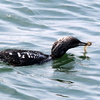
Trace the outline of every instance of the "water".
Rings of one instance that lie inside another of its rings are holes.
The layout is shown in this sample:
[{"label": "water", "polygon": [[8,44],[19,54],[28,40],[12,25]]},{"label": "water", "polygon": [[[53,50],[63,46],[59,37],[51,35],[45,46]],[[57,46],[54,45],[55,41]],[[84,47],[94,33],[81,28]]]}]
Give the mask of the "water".
[{"label": "water", "polygon": [[69,50],[67,54],[65,54],[62,58],[52,61],[46,63],[42,65],[37,65],[18,67],[14,67],[0,62],[0,99],[3,100],[9,100],[7,99],[14,100],[100,100],[100,68],[99,64],[100,56],[99,57],[100,51],[100,1],[98,0],[68,0],[0,0],[0,50],[11,48],[24,49],[35,50],[43,52],[50,55],[52,45],[57,39],[66,36],[70,35],[78,38],[82,41],[86,42],[90,41],[94,44],[92,46],[87,48],[88,53],[84,55],[83,47],[79,47],[74,49]]}]

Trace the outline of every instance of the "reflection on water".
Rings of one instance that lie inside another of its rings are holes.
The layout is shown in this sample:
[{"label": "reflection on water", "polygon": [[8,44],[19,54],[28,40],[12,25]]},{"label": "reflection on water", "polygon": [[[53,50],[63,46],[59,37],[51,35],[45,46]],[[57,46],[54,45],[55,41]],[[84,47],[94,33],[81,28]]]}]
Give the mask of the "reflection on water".
[{"label": "reflection on water", "polygon": [[[82,56],[76,56],[73,54],[69,54],[71,53],[67,54],[66,54],[62,57],[53,61],[52,63],[52,67],[55,69],[57,70],[55,71],[67,72],[71,71],[72,73],[71,69],[73,69],[74,68],[76,63],[80,62],[81,65],[81,62],[80,61],[84,60],[88,60],[91,58],[85,55],[87,54],[85,53],[84,52]],[[76,71],[72,71],[74,72]]]},{"label": "reflection on water", "polygon": [[78,57],[84,60],[86,59],[89,60],[90,60],[90,56],[89,58],[86,54],[88,53],[84,52],[83,55],[84,56],[80,56]]},{"label": "reflection on water", "polygon": [[43,64],[44,65],[37,65],[18,67],[14,67],[0,62],[0,99],[3,100],[47,100],[82,100],[80,99],[89,100],[100,100],[100,68],[99,64],[100,54],[100,17],[99,19],[100,13],[100,0],[92,0],[92,2],[88,0],[0,0],[0,50],[16,48],[19,49],[26,49],[31,50],[40,51],[47,54],[50,54],[51,47],[54,42],[59,38],[70,35],[76,37],[85,42],[90,41],[94,44],[88,48],[88,53],[82,53],[81,47],[75,48],[77,49],[72,49],[68,51],[69,53],[64,55],[63,57]]},{"label": "reflection on water", "polygon": [[58,94],[55,95],[59,96],[69,98],[69,97],[64,95]]},{"label": "reflection on water", "polygon": [[55,69],[57,70],[55,71],[66,72],[67,72],[73,68],[74,68],[75,59],[73,54],[65,54],[64,56],[60,58],[53,61],[52,63],[52,67]]},{"label": "reflection on water", "polygon": [[53,79],[53,80],[64,83],[69,84],[75,83],[74,82],[62,80],[60,79]]}]

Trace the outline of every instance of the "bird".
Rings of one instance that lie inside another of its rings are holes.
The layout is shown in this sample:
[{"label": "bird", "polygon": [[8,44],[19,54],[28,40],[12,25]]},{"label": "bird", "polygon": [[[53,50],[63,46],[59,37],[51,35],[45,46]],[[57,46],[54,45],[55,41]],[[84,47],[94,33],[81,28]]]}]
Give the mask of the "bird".
[{"label": "bird", "polygon": [[80,46],[87,46],[87,43],[83,42],[82,42],[78,39],[72,36],[68,36],[64,37],[60,39],[59,39],[55,42],[54,43],[51,49],[51,53],[50,55],[42,53],[43,52],[30,50],[14,49],[7,49],[0,51],[0,61],[4,62],[10,65],[17,66],[25,66],[29,65],[40,64],[44,63],[48,61],[57,59],[63,56],[69,49],[74,48]]}]

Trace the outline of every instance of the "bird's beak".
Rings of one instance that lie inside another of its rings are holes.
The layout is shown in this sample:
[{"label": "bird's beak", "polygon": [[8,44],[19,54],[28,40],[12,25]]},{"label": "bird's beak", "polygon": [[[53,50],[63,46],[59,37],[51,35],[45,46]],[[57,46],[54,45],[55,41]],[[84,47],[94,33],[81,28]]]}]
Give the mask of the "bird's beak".
[{"label": "bird's beak", "polygon": [[87,43],[83,42],[81,42],[77,44],[79,45],[77,46],[87,46]]}]

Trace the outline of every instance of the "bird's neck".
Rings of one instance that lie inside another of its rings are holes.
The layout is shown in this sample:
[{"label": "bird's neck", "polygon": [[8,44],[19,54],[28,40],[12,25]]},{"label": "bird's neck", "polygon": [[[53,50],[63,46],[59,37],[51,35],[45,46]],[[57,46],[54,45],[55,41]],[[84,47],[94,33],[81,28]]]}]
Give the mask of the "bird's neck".
[{"label": "bird's neck", "polygon": [[51,51],[51,55],[53,59],[59,58],[63,56],[66,52],[68,49],[61,48],[57,48],[57,49]]}]

